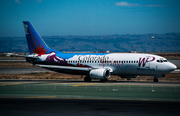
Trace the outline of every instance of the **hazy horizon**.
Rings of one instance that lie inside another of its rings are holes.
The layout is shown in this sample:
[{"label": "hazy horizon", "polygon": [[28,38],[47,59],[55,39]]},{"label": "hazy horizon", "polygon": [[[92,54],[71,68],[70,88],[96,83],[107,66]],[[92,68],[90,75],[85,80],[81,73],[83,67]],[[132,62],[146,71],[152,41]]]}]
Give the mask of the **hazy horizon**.
[{"label": "hazy horizon", "polygon": [[[120,52],[124,52],[135,51],[134,48],[137,47],[137,51],[140,52],[173,52],[180,51],[180,43],[179,39],[180,37],[180,33],[168,33],[164,34],[152,34],[134,35],[130,34],[126,35],[113,35],[93,36],[43,36],[43,38],[46,43],[50,48],[60,51],[105,51]],[[25,37],[5,37],[0,39],[0,43],[4,43],[0,45],[0,52],[28,52],[28,48],[27,41]],[[152,36],[156,37],[152,39]]]}]

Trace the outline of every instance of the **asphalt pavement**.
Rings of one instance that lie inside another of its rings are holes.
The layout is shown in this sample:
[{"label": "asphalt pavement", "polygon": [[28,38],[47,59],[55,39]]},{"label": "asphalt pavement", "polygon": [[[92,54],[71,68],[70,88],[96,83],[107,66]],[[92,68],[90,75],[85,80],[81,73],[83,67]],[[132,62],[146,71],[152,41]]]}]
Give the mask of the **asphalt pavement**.
[{"label": "asphalt pavement", "polygon": [[148,101],[126,100],[104,100],[82,99],[51,99],[43,98],[45,99],[38,98],[34,99],[28,98],[21,99],[19,98],[0,98],[0,110],[1,116],[13,116],[11,115],[20,116],[179,116],[180,103],[178,102],[168,102],[162,101],[164,102],[154,101]]}]

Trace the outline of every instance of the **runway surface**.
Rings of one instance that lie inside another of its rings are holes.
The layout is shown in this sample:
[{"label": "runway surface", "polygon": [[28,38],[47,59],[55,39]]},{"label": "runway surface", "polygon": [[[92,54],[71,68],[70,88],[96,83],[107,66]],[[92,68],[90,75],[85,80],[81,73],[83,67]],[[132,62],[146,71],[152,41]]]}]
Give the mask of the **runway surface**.
[{"label": "runway surface", "polygon": [[152,82],[130,81],[113,81],[101,82],[97,81],[91,82],[78,81],[56,80],[0,80],[0,98],[70,98],[97,99],[107,99],[128,100],[146,100],[153,101],[151,100],[162,101],[180,101],[180,82],[162,82],[156,83]]},{"label": "runway surface", "polygon": [[0,74],[23,74],[36,73],[47,72],[51,72],[51,71],[46,69],[37,67],[31,68],[26,68],[28,67],[24,68],[14,68],[10,67],[12,68],[0,68]]},{"label": "runway surface", "polygon": [[36,79],[32,80],[34,79],[1,79],[0,82],[0,84],[5,83],[14,83],[27,84],[29,83],[34,84],[32,83],[37,84],[74,84],[72,83],[79,84],[92,84],[109,85],[123,85],[121,84],[128,85],[155,85],[164,86],[162,85],[171,86],[169,85],[174,86],[180,86],[180,82],[178,81],[162,81],[155,83],[157,82],[147,81],[121,81],[123,80],[119,81],[109,81],[101,82],[98,80],[94,80],[91,82],[85,82],[82,80],[62,80],[64,79],[60,80],[59,79],[55,80],[51,80],[49,79],[45,80],[39,79],[40,80]]},{"label": "runway surface", "polygon": [[76,81],[60,80],[0,80],[0,112],[2,116],[4,115],[8,116],[12,115],[25,116],[33,116],[31,115],[37,116],[41,115],[52,116],[62,115],[71,116],[75,116],[84,115],[89,116],[93,115],[98,116],[115,116],[119,115],[124,116],[145,116],[143,115],[152,116],[160,115],[167,116],[171,115],[175,116],[179,116],[180,100],[180,82],[162,82],[156,83],[152,82],[132,81],[115,81],[101,82],[97,81],[91,82]]}]

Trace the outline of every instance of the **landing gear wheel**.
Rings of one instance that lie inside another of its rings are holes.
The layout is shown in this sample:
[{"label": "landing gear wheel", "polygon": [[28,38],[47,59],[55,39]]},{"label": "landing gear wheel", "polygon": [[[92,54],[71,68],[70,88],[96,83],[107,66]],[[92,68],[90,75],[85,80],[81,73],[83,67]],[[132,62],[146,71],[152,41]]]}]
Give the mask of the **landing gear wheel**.
[{"label": "landing gear wheel", "polygon": [[154,82],[158,82],[158,78],[154,78]]},{"label": "landing gear wheel", "polygon": [[84,80],[86,82],[91,82],[91,78],[89,77],[85,77]]}]

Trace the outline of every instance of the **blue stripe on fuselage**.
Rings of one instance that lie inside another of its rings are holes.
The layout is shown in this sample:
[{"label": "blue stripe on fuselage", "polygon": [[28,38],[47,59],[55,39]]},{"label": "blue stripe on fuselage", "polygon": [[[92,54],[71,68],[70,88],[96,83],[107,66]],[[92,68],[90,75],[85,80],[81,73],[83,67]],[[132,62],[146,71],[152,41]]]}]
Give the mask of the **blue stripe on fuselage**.
[{"label": "blue stripe on fuselage", "polygon": [[79,56],[80,55],[97,55],[97,56],[101,55],[102,56],[110,54],[111,53],[67,53],[57,52],[56,50],[56,56],[60,57],[64,59],[68,59],[74,57],[75,55]]}]

